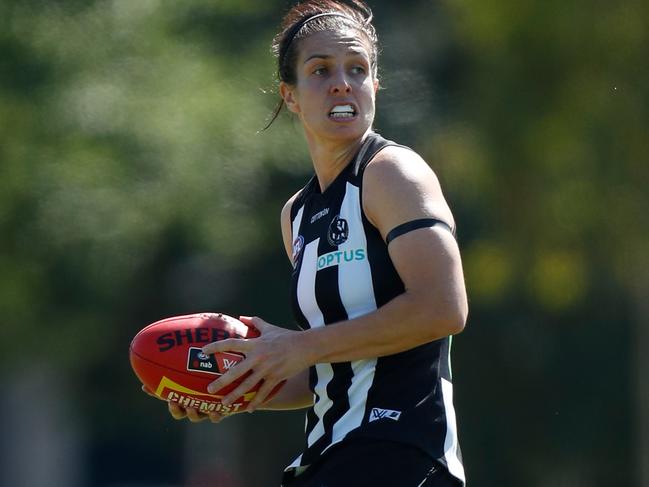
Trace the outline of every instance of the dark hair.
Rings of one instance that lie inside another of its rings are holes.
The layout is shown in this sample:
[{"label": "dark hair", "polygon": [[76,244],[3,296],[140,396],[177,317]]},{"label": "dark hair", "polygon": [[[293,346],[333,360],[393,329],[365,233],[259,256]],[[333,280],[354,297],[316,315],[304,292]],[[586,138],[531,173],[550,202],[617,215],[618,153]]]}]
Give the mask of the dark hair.
[{"label": "dark hair", "polygon": [[[280,31],[273,40],[272,51],[278,59],[278,80],[291,84],[295,84],[297,80],[297,74],[296,65],[299,52],[299,41],[317,32],[326,31],[336,31],[352,28],[363,34],[368,42],[370,49],[370,60],[373,76],[377,77],[378,57],[378,38],[374,27],[372,23],[373,15],[369,6],[362,0],[308,0],[292,7],[284,17],[282,22]],[[282,98],[278,103],[265,130],[277,119],[285,103]]]}]

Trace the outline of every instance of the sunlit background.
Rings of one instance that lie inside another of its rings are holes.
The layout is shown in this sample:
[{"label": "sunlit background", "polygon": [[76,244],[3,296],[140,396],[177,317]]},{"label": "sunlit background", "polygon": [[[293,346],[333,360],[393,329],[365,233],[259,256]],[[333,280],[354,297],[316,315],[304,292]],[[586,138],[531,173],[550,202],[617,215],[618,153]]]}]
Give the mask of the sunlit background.
[{"label": "sunlit background", "polygon": [[[294,328],[288,305],[289,266],[281,242],[278,213],[286,199],[309,179],[311,168],[299,124],[285,115],[269,130],[260,134],[276,101],[271,40],[290,2],[281,0],[112,0],[0,0],[0,383],[3,401],[0,417],[0,485],[23,487],[213,486],[250,487],[278,486],[282,468],[300,452],[303,412],[263,412],[233,417],[219,425],[172,421],[164,404],[143,394],[128,362],[128,343],[140,328],[163,317],[199,311],[260,315],[271,322]],[[376,129],[386,137],[414,147],[437,172],[456,217],[471,307],[468,329],[454,341],[454,383],[460,435],[470,485],[477,487],[649,487],[649,3],[641,1],[370,0],[382,45]]]}]

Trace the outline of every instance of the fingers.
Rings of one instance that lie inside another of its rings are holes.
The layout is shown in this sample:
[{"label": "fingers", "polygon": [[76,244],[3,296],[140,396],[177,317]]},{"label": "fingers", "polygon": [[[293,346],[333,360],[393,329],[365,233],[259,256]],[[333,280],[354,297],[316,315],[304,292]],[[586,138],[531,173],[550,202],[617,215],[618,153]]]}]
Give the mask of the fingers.
[{"label": "fingers", "polygon": [[245,367],[241,366],[241,364],[246,362],[241,362],[235,366],[231,368],[225,373],[217,379],[208,385],[207,390],[210,394],[215,394],[222,389],[228,385],[234,382],[245,375],[251,371]]},{"label": "fingers", "polygon": [[208,355],[219,352],[240,352],[244,353],[249,351],[252,346],[247,339],[239,339],[229,338],[229,339],[213,342],[202,347],[202,352]]},{"label": "fingers", "polygon": [[[229,338],[229,339],[213,342],[202,347],[202,352],[209,355],[225,352],[237,352],[241,353],[245,356],[249,356],[255,349],[259,345],[259,341],[254,339],[239,339]],[[246,374],[254,364],[254,361],[249,364],[247,369],[240,366],[233,368],[209,385],[207,389],[209,393],[213,394]],[[261,331],[273,326],[257,317],[240,316],[241,321],[248,326],[254,327]]]},{"label": "fingers", "polygon": [[[277,367],[268,366],[268,357],[277,356],[282,357],[286,356],[281,345],[283,334],[290,333],[285,330],[268,323],[258,317],[240,316],[239,320],[247,326],[258,329],[263,337],[255,339],[228,339],[207,344],[201,348],[204,354],[213,355],[224,352],[238,352],[244,355],[244,359],[208,385],[207,392],[211,394],[223,394],[221,401],[223,405],[229,406],[259,385],[259,390],[246,410],[252,412],[265,401],[280,381],[276,373],[269,374],[269,370],[274,371]],[[225,394],[219,391],[227,391],[230,387],[234,388]],[[236,381],[241,381],[238,385]]]},{"label": "fingers", "polygon": [[[187,418],[193,423],[201,422],[209,418],[211,422],[216,423],[220,422],[225,416],[215,412],[208,415],[200,412],[192,408],[184,408],[175,402],[169,401],[167,403],[169,412],[175,420],[181,420]],[[142,386],[142,390],[147,394],[158,399],[163,400],[163,399],[153,393],[150,389],[145,386]]]},{"label": "fingers", "polygon": [[254,326],[253,323],[253,319],[254,321],[255,317],[245,316],[239,316],[239,320],[248,326]]},{"label": "fingers", "polygon": [[231,391],[221,399],[222,404],[228,406],[235,402],[239,398],[243,396],[260,382],[264,379],[258,374],[252,373],[239,384],[236,388]]},{"label": "fingers", "polygon": [[172,402],[168,402],[168,406],[169,412],[174,419],[177,420],[181,420],[187,417],[187,413],[185,409],[180,406],[176,403]]},{"label": "fingers", "polygon": [[217,412],[213,412],[208,414],[202,413],[193,408],[184,408],[176,403],[172,402],[168,402],[168,408],[171,415],[175,420],[182,420],[186,418],[193,423],[199,423],[208,419],[213,423],[218,423],[223,420],[226,416]]},{"label": "fingers", "polygon": [[247,408],[247,412],[251,413],[255,411],[259,405],[263,404],[271,393],[277,384],[278,383],[267,380],[264,381],[252,400],[250,402]]},{"label": "fingers", "polygon": [[263,329],[269,324],[260,318],[256,317],[243,316],[239,316],[239,320],[249,327],[254,328],[263,333]]},{"label": "fingers", "polygon": [[203,421],[208,418],[208,415],[204,413],[201,413],[197,410],[193,408],[186,408],[186,414],[188,419],[193,423],[199,423]]},{"label": "fingers", "polygon": [[223,419],[226,417],[226,416],[216,412],[214,412],[209,414],[209,418],[212,423],[218,423]]}]

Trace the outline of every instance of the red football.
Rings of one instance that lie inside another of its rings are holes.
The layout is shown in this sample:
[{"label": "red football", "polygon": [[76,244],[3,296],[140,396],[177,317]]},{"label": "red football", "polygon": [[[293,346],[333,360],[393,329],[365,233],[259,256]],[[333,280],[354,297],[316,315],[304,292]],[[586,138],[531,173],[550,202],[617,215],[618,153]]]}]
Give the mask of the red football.
[{"label": "red football", "polygon": [[207,386],[230,368],[246,357],[242,354],[228,352],[205,355],[201,349],[205,344],[229,338],[254,338],[260,335],[257,329],[249,327],[235,318],[219,313],[199,313],[160,320],[142,329],[133,339],[130,346],[130,361],[135,374],[146,387],[162,399],[178,403],[182,406],[194,408],[204,413],[217,412],[225,415],[244,409],[254,396],[261,384],[257,385],[228,407],[220,403],[222,397],[236,387],[246,376],[211,395],[207,391]]}]

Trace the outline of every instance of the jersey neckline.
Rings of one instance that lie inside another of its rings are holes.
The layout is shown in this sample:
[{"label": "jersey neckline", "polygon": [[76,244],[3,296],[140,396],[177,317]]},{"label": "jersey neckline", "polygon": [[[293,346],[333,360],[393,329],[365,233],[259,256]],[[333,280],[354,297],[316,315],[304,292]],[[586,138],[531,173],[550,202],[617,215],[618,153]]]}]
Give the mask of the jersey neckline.
[{"label": "jersey neckline", "polygon": [[317,175],[314,173],[311,179],[310,183],[314,185],[313,195],[324,197],[331,193],[330,189],[336,186],[341,178],[344,178],[351,168],[355,167],[360,154],[364,153],[364,149],[377,135],[375,132],[371,131],[367,133],[365,138],[346,166],[344,166],[338,174],[327,187],[324,191],[321,190]]}]

